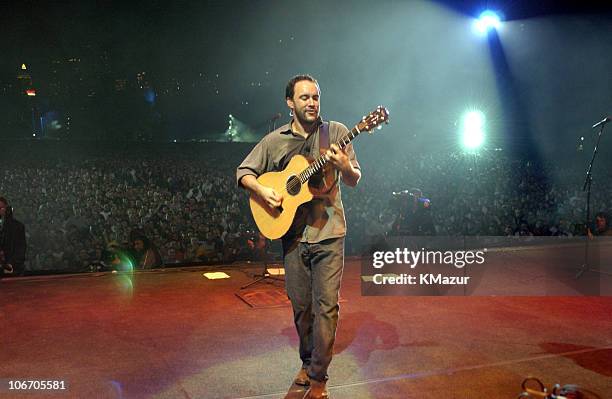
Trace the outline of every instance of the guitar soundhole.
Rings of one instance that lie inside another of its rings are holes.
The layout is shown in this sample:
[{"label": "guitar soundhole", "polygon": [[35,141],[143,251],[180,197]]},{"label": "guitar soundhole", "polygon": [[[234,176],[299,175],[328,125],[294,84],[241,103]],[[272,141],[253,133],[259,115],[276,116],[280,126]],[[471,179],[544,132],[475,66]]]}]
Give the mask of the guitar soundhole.
[{"label": "guitar soundhole", "polygon": [[293,196],[297,195],[299,193],[301,188],[301,184],[300,179],[296,176],[291,176],[287,181],[286,187],[287,189],[287,193]]}]

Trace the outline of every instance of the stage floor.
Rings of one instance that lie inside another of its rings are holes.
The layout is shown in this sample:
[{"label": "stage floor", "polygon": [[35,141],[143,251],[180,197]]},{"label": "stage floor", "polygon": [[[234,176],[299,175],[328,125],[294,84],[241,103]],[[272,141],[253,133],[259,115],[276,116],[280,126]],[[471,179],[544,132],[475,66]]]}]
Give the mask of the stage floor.
[{"label": "stage floor", "polygon": [[[282,398],[300,365],[290,306],[252,308],[235,294],[260,270],[251,264],[205,269],[226,272],[231,278],[222,280],[206,280],[203,268],[172,269],[123,275],[109,273],[0,280],[0,320],[2,339],[0,361],[0,397],[143,398]],[[329,384],[331,396],[336,399],[385,398],[517,398],[523,378],[536,375],[546,384],[577,384],[597,393],[602,398],[612,398],[612,297],[424,297],[418,296],[368,297],[361,295],[359,260],[349,260],[346,265],[341,293],[343,300]],[[8,390],[9,380],[65,380],[66,391],[45,392]],[[282,289],[282,282],[254,284],[254,290]]]}]

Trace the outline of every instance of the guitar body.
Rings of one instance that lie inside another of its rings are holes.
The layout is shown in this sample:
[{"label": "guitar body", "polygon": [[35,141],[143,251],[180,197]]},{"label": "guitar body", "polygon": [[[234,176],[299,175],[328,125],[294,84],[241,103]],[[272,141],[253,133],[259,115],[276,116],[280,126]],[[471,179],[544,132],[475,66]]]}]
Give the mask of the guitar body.
[{"label": "guitar body", "polygon": [[281,207],[272,209],[266,204],[256,195],[251,195],[249,202],[253,217],[261,233],[269,239],[276,239],[280,238],[288,231],[292,224],[298,207],[303,204],[312,200],[313,195],[307,182],[303,184],[292,184],[293,190],[287,190],[288,182],[293,181],[300,183],[296,176],[309,167],[310,161],[305,157],[301,155],[295,155],[284,170],[279,172],[271,172],[265,173],[257,178],[258,182],[263,185],[274,189],[283,199]]}]

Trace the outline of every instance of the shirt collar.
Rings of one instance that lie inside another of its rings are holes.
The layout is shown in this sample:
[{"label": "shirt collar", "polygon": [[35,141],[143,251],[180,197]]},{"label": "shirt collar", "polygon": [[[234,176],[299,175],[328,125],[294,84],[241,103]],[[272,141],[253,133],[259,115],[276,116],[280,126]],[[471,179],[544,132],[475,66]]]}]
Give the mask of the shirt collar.
[{"label": "shirt collar", "polygon": [[[282,126],[278,129],[281,134],[293,134],[291,135],[302,137],[302,136],[298,134],[291,129],[291,125],[293,120],[292,118],[289,122]],[[322,125],[323,121],[320,115],[317,121],[317,125]]]}]

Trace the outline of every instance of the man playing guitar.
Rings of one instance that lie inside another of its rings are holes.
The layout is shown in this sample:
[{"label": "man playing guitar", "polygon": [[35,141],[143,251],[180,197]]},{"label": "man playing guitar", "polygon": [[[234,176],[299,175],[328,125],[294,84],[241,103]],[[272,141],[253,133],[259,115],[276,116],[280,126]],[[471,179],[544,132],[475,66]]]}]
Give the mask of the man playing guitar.
[{"label": "man playing guitar", "polygon": [[287,105],[293,117],[290,122],[265,136],[254,148],[237,169],[237,182],[272,213],[283,209],[283,201],[288,201],[288,194],[260,183],[256,178],[264,173],[284,170],[295,154],[314,158],[323,153],[331,165],[308,180],[309,190],[315,198],[299,206],[290,228],[282,237],[282,242],[287,294],[291,300],[295,324],[299,338],[299,350],[302,366],[295,379],[294,384],[309,386],[305,398],[328,398],[326,386],[328,366],[331,362],[339,312],[338,298],[344,262],[344,238],[346,234],[346,225],[339,183],[339,178],[350,187],[356,186],[361,177],[361,171],[351,144],[342,148],[335,143],[350,132],[343,124],[334,121],[323,122],[320,116],[320,89],[316,80],[308,75],[297,75],[288,82],[285,94]]}]

